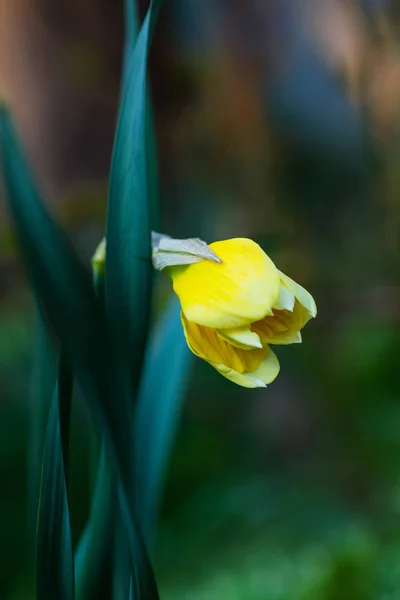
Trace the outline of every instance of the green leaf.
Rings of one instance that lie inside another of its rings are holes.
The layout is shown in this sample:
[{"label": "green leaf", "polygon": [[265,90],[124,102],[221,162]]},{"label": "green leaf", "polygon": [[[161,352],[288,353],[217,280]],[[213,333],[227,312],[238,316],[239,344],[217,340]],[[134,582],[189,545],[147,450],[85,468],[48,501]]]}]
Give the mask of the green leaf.
[{"label": "green leaf", "polygon": [[[113,305],[117,316],[122,318],[118,333],[128,354],[127,365],[132,371],[132,381],[137,383],[142,362],[147,331],[148,308],[150,303],[150,288],[151,266],[130,256],[135,246],[135,231],[126,226],[130,219],[135,219],[137,209],[151,212],[153,220],[157,210],[156,163],[154,153],[155,141],[147,142],[148,131],[152,135],[151,115],[143,104],[143,94],[137,94],[137,90],[145,87],[145,78],[149,32],[158,6],[152,8],[151,17],[147,15],[137,47],[135,43],[138,29],[136,6],[133,0],[125,0],[125,11],[126,31],[123,74],[121,111],[115,144],[111,179],[107,237],[107,261],[111,265],[109,246],[110,235],[117,253],[118,267],[112,274],[111,291],[108,295],[109,312],[113,323],[112,310]],[[105,497],[100,484],[94,493],[90,523],[77,551],[77,598],[97,598],[97,587],[90,584],[97,570],[97,578],[100,582],[109,567],[109,532],[115,520],[109,487],[111,482],[107,480]],[[114,594],[118,597],[125,597],[130,574],[130,567],[126,560],[125,535],[121,526],[117,524]],[[141,195],[131,191],[131,176],[138,178],[137,186],[149,184],[149,192],[144,188]],[[101,461],[98,477],[100,482],[105,475],[106,465]],[[129,128],[135,128],[139,123],[139,131],[132,135]],[[147,118],[147,135],[141,126]],[[129,326],[130,338],[124,330],[126,322]],[[136,170],[132,167],[137,163],[136,154],[141,162]],[[131,328],[131,320],[136,314],[138,318]],[[102,538],[96,533],[100,530],[104,533]],[[135,286],[141,285],[144,280],[143,290]],[[143,227],[149,228],[149,224],[144,222]],[[121,245],[126,249],[121,255]],[[146,208],[150,201],[150,211]],[[125,248],[132,241],[132,245]]]},{"label": "green leaf", "polygon": [[[133,408],[134,389],[138,382],[143,361],[148,325],[152,273],[149,248],[145,240],[150,238],[150,214],[156,214],[157,197],[155,160],[153,156],[154,140],[148,145],[147,139],[151,118],[146,109],[146,74],[149,39],[160,1],[151,5],[138,38],[136,39],[138,27],[136,7],[133,0],[125,0],[126,33],[124,59],[121,107],[114,148],[111,173],[109,203],[107,221],[107,261],[106,290],[108,315],[117,344],[121,349],[120,360],[124,362],[132,384],[130,402]],[[118,520],[116,524],[114,578],[113,598],[126,598],[131,571],[127,558],[125,529]],[[114,518],[101,509],[102,497],[93,499],[95,519],[94,533],[97,527],[108,530]],[[95,561],[92,555],[91,565],[104,571],[107,554],[101,544],[87,544],[98,557]],[[149,183],[149,172],[153,178]],[[142,260],[147,255],[148,261]]]},{"label": "green leaf", "polygon": [[136,450],[135,454],[137,502],[137,513],[147,545],[153,544],[160,500],[162,493],[167,469],[180,417],[192,360],[192,356],[187,347],[182,328],[180,313],[180,303],[174,295],[154,331],[148,346],[137,403],[134,441]]},{"label": "green leaf", "polygon": [[111,348],[107,346],[108,338],[104,316],[95,296],[89,271],[81,264],[64,234],[56,225],[42,203],[21,151],[8,113],[3,110],[0,115],[2,162],[7,193],[19,244],[28,273],[37,298],[51,324],[62,343],[65,352],[83,388],[90,398],[96,397],[99,401],[92,402],[97,422],[101,424],[101,430],[108,433],[111,427],[116,427],[117,416],[112,399],[108,398],[107,391],[110,385],[110,373],[102,373],[101,367],[113,362]]},{"label": "green leaf", "polygon": [[154,121],[152,117],[150,99],[148,102],[148,111],[146,127],[147,131],[146,142],[147,160],[148,182],[149,210],[151,230],[156,232],[159,228],[159,188],[158,171],[157,148],[156,135]]},{"label": "green leaf", "polygon": [[124,92],[126,79],[131,57],[134,50],[136,40],[139,28],[136,4],[135,0],[124,0],[125,28],[125,35],[124,54],[122,78],[122,89]]},{"label": "green leaf", "polygon": [[74,565],[72,547],[68,496],[66,479],[67,475],[70,417],[72,394],[72,375],[62,356],[60,360],[58,379],[50,410],[44,448],[41,487],[38,513],[36,583],[37,589],[37,600],[74,600]]},{"label": "green leaf", "polygon": [[[152,230],[158,230],[159,226],[158,207],[158,202],[159,192],[158,187],[157,148],[154,124],[152,113],[150,94],[148,92],[147,97],[146,141],[147,168],[149,207],[150,221]],[[124,58],[122,80],[122,90],[124,90],[131,57],[135,44],[139,28],[136,4],[134,0],[125,0],[125,41]]]},{"label": "green leaf", "polygon": [[[104,443],[101,448],[97,469],[96,483],[94,488],[89,518],[82,535],[75,553],[75,583],[77,600],[96,600],[102,595],[111,598],[111,588],[113,576],[112,569],[112,549],[115,519],[115,512],[117,507],[115,490],[116,486],[106,455]],[[94,286],[97,297],[102,306],[104,305],[104,282],[102,269],[94,268],[93,273]]]},{"label": "green leaf", "polygon": [[49,321],[58,337],[84,395],[95,424],[105,444],[109,461],[118,482],[118,496],[128,540],[132,571],[135,575],[134,586],[135,598],[153,599],[159,597],[148,556],[134,518],[130,419],[131,415],[129,387],[125,371],[121,369],[106,323],[104,312],[94,293],[90,272],[80,263],[66,238],[54,222],[42,203],[21,151],[8,113],[3,108],[0,112],[0,143],[4,176],[11,211],[20,247],[31,283]]},{"label": "green leaf", "polygon": [[90,512],[90,518],[84,530],[75,554],[75,568],[76,596],[77,600],[85,600],[96,599],[102,596],[107,596],[111,589],[111,575],[112,557],[111,552],[113,537],[114,515],[116,506],[115,485],[109,465],[106,458],[106,453],[103,446],[100,456],[97,479]]},{"label": "green leaf", "polygon": [[[109,200],[106,237],[107,241],[107,256],[105,281],[107,314],[118,345],[123,351],[125,363],[131,378],[134,393],[140,377],[147,337],[150,310],[152,273],[150,240],[151,230],[151,216],[156,211],[155,184],[149,180],[149,174],[155,175],[154,161],[149,153],[154,149],[147,142],[148,133],[151,129],[146,87],[149,40],[160,2],[152,2],[137,39],[137,17],[133,0],[125,0],[126,37],[122,89],[123,93],[114,147],[110,179]],[[114,600],[123,599],[134,592],[129,566],[126,561],[125,535],[121,523],[117,522],[115,545],[115,575],[113,593]]]},{"label": "green leaf", "polygon": [[37,311],[32,378],[31,382],[28,455],[28,516],[32,525],[33,539],[36,532],[37,508],[39,494],[44,441],[49,409],[57,377],[57,368],[54,349],[51,341],[49,332],[43,316]]},{"label": "green leaf", "polygon": [[106,237],[107,241],[107,254],[105,276],[106,300],[107,314],[118,345],[123,351],[129,362],[133,383],[138,382],[143,359],[148,327],[151,292],[152,267],[151,262],[151,233],[148,174],[147,135],[147,109],[146,76],[148,49],[153,28],[161,0],[153,0],[138,36],[131,56],[127,60],[123,94],[117,128],[111,167]]}]

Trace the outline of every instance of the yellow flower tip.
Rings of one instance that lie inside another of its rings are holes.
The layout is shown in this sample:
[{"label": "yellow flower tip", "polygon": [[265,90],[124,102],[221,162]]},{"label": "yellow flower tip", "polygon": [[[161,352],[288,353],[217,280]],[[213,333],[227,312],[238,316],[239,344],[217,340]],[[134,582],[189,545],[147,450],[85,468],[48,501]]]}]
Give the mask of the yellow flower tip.
[{"label": "yellow flower tip", "polygon": [[92,268],[94,272],[97,276],[103,275],[104,271],[105,262],[106,254],[106,240],[104,237],[97,247],[94,254],[92,258]]},{"label": "yellow flower tip", "polygon": [[314,299],[311,296],[311,301],[312,301],[310,305],[307,309],[311,317],[314,318],[317,316],[317,307]]},{"label": "yellow flower tip", "polygon": [[254,387],[260,388],[265,387],[266,389],[267,385],[262,380],[252,376],[253,375],[248,375],[248,379],[254,383],[255,385]]},{"label": "yellow flower tip", "polygon": [[221,259],[221,263],[204,260],[182,268],[172,269],[170,273],[173,280],[173,287],[181,302],[182,309],[188,320],[203,326],[222,330],[247,326],[251,323],[272,314],[272,309],[278,301],[280,290],[279,274],[274,264],[257,243],[247,238],[235,238],[209,244],[212,251]]},{"label": "yellow flower tip", "polygon": [[297,336],[294,337],[293,343],[297,343],[301,344],[302,342],[302,335],[300,331],[298,333],[297,331]]},{"label": "yellow flower tip", "polygon": [[317,314],[317,309],[315,301],[311,294],[303,287],[295,282],[290,278],[281,272],[279,270],[279,274],[281,282],[281,287],[285,287],[287,289],[292,293],[295,298],[304,308],[312,318],[315,318]]}]

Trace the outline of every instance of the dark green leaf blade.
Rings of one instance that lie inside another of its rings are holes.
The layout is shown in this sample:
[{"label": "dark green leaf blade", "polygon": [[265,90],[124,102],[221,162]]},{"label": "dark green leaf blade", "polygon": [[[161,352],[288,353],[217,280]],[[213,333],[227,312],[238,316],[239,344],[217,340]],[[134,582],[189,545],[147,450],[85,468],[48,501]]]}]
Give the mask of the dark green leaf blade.
[{"label": "dark green leaf blade", "polygon": [[105,584],[109,592],[111,588],[111,567],[112,563],[111,554],[113,535],[114,518],[116,506],[115,486],[104,448],[102,448],[99,463],[97,480],[93,495],[90,517],[75,553],[75,566],[76,596],[77,600],[96,600],[106,593]]},{"label": "dark green leaf blade", "polygon": [[25,264],[36,295],[48,319],[61,342],[65,353],[85,394],[96,424],[104,437],[114,460],[118,458],[123,466],[127,460],[125,452],[130,436],[129,425],[123,426],[122,417],[127,418],[128,405],[123,399],[116,402],[112,392],[117,376],[115,362],[102,308],[95,295],[90,273],[80,262],[62,231],[56,225],[42,203],[19,146],[17,138],[8,113],[3,110],[0,114],[0,140],[5,181],[15,228]]},{"label": "dark green leaf blade", "polygon": [[57,377],[56,353],[52,345],[49,332],[43,317],[38,309],[37,313],[32,377],[31,381],[29,431],[28,454],[28,515],[29,521],[32,526],[33,540],[36,533],[37,513],[37,506],[40,487],[44,441],[49,409]]},{"label": "dark green leaf blade", "polygon": [[180,304],[175,295],[171,300],[155,329],[149,343],[138,395],[135,428],[135,467],[137,498],[137,513],[145,540],[151,546],[154,540],[158,511],[167,469],[180,416],[190,371],[192,357],[184,338],[180,315]]},{"label": "dark green leaf blade", "polygon": [[[116,305],[117,320],[122,321],[122,327],[117,332],[117,342],[127,351],[127,356],[120,359],[125,361],[133,385],[131,389],[131,405],[133,405],[134,388],[138,381],[143,358],[150,301],[151,262],[136,261],[129,251],[121,254],[120,238],[134,236],[135,232],[121,229],[121,218],[123,223],[129,222],[129,217],[137,207],[136,202],[134,207],[131,198],[128,206],[124,205],[130,193],[129,185],[133,183],[129,177],[131,168],[124,160],[131,159],[134,166],[132,176],[138,178],[136,189],[149,184],[149,192],[144,188],[139,199],[139,209],[154,215],[157,202],[155,179],[148,182],[148,170],[152,169],[153,179],[156,173],[155,160],[152,154],[155,143],[149,146],[146,139],[151,116],[146,110],[143,93],[137,93],[142,87],[145,91],[148,42],[148,37],[155,17],[154,6],[150,7],[137,44],[138,18],[134,0],[125,0],[125,20],[126,28],[123,72],[121,89],[122,97],[120,116],[114,151],[110,190],[107,236],[107,265],[113,247],[117,246],[118,264],[122,269],[113,271],[111,290],[108,294],[109,317],[115,328],[112,307]],[[102,504],[103,498],[96,493],[93,500],[94,514],[87,532],[85,548],[89,550],[91,568],[101,569],[102,573],[107,569],[107,553],[100,543],[90,541],[90,535],[96,536],[96,527],[106,531],[112,526],[115,515],[108,515]],[[127,555],[124,529],[118,521],[115,542],[114,585],[113,598],[126,598],[131,571]],[[127,169],[128,173],[123,185],[114,185],[115,181],[124,176]],[[142,224],[145,233],[150,240],[149,222]],[[148,193],[152,209],[148,211]],[[126,290],[135,294],[126,298]],[[125,239],[122,244],[128,244],[133,240]],[[135,315],[137,319],[131,328],[132,319]],[[137,293],[137,285],[141,286],[141,294]],[[136,330],[139,322],[142,329]],[[141,126],[146,122],[146,130]],[[78,588],[86,588],[85,583]],[[84,581],[80,575],[77,580]],[[105,535],[103,542],[108,543]],[[123,278],[118,281],[118,274]],[[78,556],[85,556],[82,551]]]},{"label": "dark green leaf blade", "polygon": [[131,438],[130,413],[127,391],[106,325],[104,313],[95,296],[89,271],[82,266],[65,237],[56,225],[42,203],[20,147],[8,113],[0,109],[0,143],[5,183],[17,236],[31,283],[51,325],[58,336],[83,392],[93,419],[105,443],[109,460],[119,484],[119,497],[123,510],[124,525],[127,531],[132,568],[136,575],[135,588],[144,595],[135,594],[137,598],[158,598],[157,588],[146,551],[135,523],[133,507],[130,442]]},{"label": "dark green leaf blade", "polygon": [[67,485],[67,461],[69,441],[69,431],[72,394],[72,375],[61,357],[58,379],[51,405],[44,447],[41,487],[38,514],[37,543],[36,583],[37,591],[37,600],[74,600],[74,570]]},{"label": "dark green leaf blade", "polygon": [[136,4],[135,0],[124,0],[125,32],[124,54],[122,74],[122,92],[124,91],[126,78],[131,57],[133,52],[139,29]]},{"label": "dark green leaf blade", "polygon": [[[111,589],[113,577],[111,548],[112,549],[115,522],[115,514],[117,507],[115,488],[115,479],[112,475],[104,444],[101,449],[97,467],[96,483],[93,491],[90,514],[75,553],[75,588],[77,600],[97,600],[102,594],[111,597]],[[94,271],[93,283],[98,300],[104,307],[104,281],[100,273]]]},{"label": "dark green leaf blade", "polygon": [[[139,381],[143,361],[148,329],[151,295],[152,270],[151,261],[151,232],[158,204],[156,175],[155,146],[151,115],[146,87],[149,40],[160,2],[152,2],[138,36],[138,19],[134,0],[125,0],[125,22],[126,28],[122,86],[122,98],[113,154],[110,182],[107,230],[106,298],[107,314],[127,368],[132,384],[131,406],[134,404],[134,394]],[[115,543],[115,573],[113,593],[114,600],[125,600],[129,592],[130,567],[126,560],[125,533],[118,522]]]},{"label": "dark green leaf blade", "polygon": [[[154,0],[151,4],[140,31],[133,51],[126,61],[124,87],[113,153],[110,181],[106,237],[107,241],[106,282],[106,298],[107,314],[118,342],[128,359],[131,368],[134,384],[138,381],[144,354],[148,326],[151,295],[151,232],[149,198],[147,132],[147,101],[146,84],[147,58],[150,39],[161,0]],[[128,38],[127,47],[131,43]]]},{"label": "dark green leaf blade", "polygon": [[[150,94],[149,92],[147,95],[147,113],[146,126],[147,130],[146,141],[147,167],[148,190],[149,204],[149,211],[151,230],[159,231],[159,214],[158,206],[159,190],[158,186],[157,149],[155,130]],[[122,90],[124,90],[131,58],[139,28],[136,4],[135,0],[125,0],[125,40],[124,57],[122,79]]]}]

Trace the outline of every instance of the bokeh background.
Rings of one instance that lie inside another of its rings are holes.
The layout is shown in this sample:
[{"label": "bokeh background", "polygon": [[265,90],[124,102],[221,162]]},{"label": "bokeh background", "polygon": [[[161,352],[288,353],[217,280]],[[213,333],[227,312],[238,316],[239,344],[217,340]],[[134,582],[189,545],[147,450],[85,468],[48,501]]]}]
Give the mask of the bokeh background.
[{"label": "bokeh background", "polygon": [[[400,4],[394,0],[164,0],[151,53],[150,78],[157,135],[163,231],[177,237],[201,236],[208,241],[238,236],[255,238],[283,271],[312,291],[320,311],[317,319],[305,328],[302,345],[277,348],[282,374],[264,391],[237,388],[199,360],[195,360],[164,499],[155,565],[164,600],[386,600],[400,598],[400,121]],[[123,39],[123,0],[1,0],[0,5],[0,96],[12,107],[18,127],[48,201],[87,261],[104,232],[108,174],[118,101]],[[32,393],[35,323],[32,299],[17,257],[4,202],[0,196],[0,597],[10,600],[33,599],[34,538],[37,482],[35,419],[38,415]],[[88,512],[92,479],[87,413],[79,401],[75,407],[72,447],[72,502],[74,539],[78,539]],[[161,285],[160,304],[168,289]],[[148,2],[139,2],[141,16]]]}]

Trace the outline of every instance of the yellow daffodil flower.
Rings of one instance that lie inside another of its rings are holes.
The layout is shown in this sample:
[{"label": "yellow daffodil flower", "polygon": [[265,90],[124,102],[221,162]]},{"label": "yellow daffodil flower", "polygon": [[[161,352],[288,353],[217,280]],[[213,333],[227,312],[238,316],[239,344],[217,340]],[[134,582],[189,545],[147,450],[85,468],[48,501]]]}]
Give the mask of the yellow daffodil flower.
[{"label": "yellow daffodil flower", "polygon": [[210,258],[187,264],[164,267],[172,280],[174,290],[181,302],[183,328],[188,345],[194,354],[207,361],[225,377],[242,386],[252,388],[265,386],[276,378],[279,372],[279,361],[268,344],[287,344],[301,342],[301,330],[309,319],[316,316],[316,305],[311,295],[302,287],[278,270],[259,245],[249,239],[237,238],[211,243],[208,248],[214,253],[217,260]]},{"label": "yellow daffodil flower", "polygon": [[[188,346],[195,355],[205,360],[229,380],[248,388],[264,387],[278,376],[280,366],[277,358],[269,344],[288,344],[302,342],[301,331],[307,322],[318,313],[312,296],[302,287],[280,271],[257,243],[244,237],[215,242],[209,245],[199,239],[175,240],[165,235],[153,233],[153,264],[156,269],[163,270],[171,277],[174,291],[180,299],[182,324]],[[93,258],[93,268],[104,270],[105,250],[104,239]]]}]

